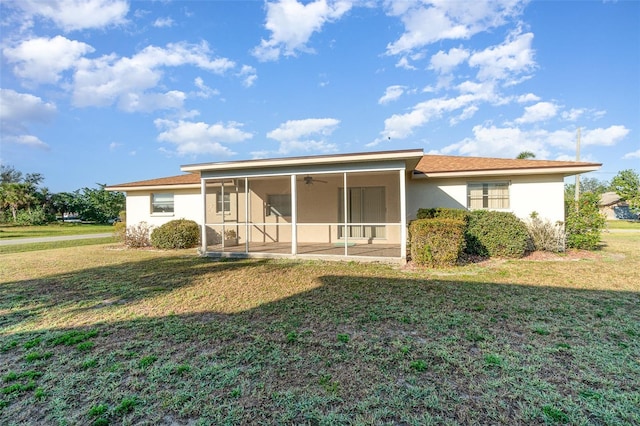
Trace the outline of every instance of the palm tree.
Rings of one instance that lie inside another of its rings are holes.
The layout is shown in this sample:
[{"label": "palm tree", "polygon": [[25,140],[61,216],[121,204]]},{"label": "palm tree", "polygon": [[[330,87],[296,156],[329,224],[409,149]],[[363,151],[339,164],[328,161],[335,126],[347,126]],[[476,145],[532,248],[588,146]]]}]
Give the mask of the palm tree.
[{"label": "palm tree", "polygon": [[530,151],[524,151],[520,153],[519,153],[516,159],[525,159],[534,158],[536,157],[534,153]]}]

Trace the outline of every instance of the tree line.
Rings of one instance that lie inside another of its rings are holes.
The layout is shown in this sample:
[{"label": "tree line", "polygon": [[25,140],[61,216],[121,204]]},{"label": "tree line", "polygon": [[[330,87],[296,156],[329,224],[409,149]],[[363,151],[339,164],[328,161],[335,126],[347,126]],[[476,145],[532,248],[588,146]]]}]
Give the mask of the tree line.
[{"label": "tree line", "polygon": [[117,217],[125,207],[125,194],[120,192],[110,192],[105,190],[106,184],[97,184],[98,188],[82,188],[72,192],[51,193],[46,187],[41,186],[45,177],[39,173],[28,173],[24,174],[10,165],[0,165],[0,222],[27,225],[39,225],[44,224],[76,214],[82,220],[99,223],[107,223]]},{"label": "tree line", "polygon": [[[620,196],[621,200],[627,202],[631,210],[636,213],[640,213],[640,177],[637,172],[631,169],[627,169],[619,172],[611,181],[601,180],[586,177],[580,179],[580,192],[593,194],[600,196],[607,192],[614,192]],[[565,200],[570,202],[575,196],[575,184],[565,184]]]}]

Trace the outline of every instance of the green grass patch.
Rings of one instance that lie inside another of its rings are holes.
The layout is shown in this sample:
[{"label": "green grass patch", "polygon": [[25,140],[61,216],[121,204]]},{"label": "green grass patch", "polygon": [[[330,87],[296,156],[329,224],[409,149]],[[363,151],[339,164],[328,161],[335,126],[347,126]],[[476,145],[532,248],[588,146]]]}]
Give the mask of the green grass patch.
[{"label": "green grass patch", "polygon": [[575,262],[576,252],[549,260],[508,260],[451,268],[444,273],[376,264],[279,260],[214,260],[195,256],[193,251],[114,250],[107,246],[74,247],[46,252],[46,256],[18,253],[2,256],[0,275],[0,389],[0,424],[28,424],[35,419],[60,424],[640,424],[638,406],[640,335],[639,233],[606,233],[602,248]]},{"label": "green grass patch", "polygon": [[31,352],[25,355],[25,361],[28,362],[33,362],[41,360],[46,360],[52,357],[53,356],[53,352],[44,352],[34,351],[36,352]]},{"label": "green grass patch", "polygon": [[625,229],[640,230],[640,221],[620,220],[610,220],[606,222],[606,229],[612,229],[614,230],[619,229]]},{"label": "green grass patch", "polygon": [[68,224],[56,223],[52,224],[39,226],[24,226],[0,225],[0,240],[6,240],[24,238],[49,237],[75,235],[83,235],[99,233],[113,232],[113,225],[87,224],[66,223]]},{"label": "green grass patch", "polygon": [[143,369],[145,369],[152,365],[157,360],[157,356],[150,355],[148,356],[142,357],[138,362],[138,366]]},{"label": "green grass patch", "polygon": [[59,249],[74,247],[88,246],[104,244],[115,243],[116,241],[114,237],[106,237],[104,238],[92,238],[72,240],[38,243],[30,243],[10,245],[0,245],[0,254],[10,254],[37,251]]}]

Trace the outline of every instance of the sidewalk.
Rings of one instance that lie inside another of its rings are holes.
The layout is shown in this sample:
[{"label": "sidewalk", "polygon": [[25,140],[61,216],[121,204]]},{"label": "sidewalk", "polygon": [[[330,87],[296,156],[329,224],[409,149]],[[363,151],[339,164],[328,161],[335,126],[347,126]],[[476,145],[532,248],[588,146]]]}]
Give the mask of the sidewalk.
[{"label": "sidewalk", "polygon": [[35,243],[41,243],[61,241],[76,240],[98,238],[106,238],[114,236],[113,232],[109,233],[88,234],[78,235],[73,235],[50,237],[19,238],[15,239],[4,240],[0,240],[0,246],[7,245],[13,245]]}]

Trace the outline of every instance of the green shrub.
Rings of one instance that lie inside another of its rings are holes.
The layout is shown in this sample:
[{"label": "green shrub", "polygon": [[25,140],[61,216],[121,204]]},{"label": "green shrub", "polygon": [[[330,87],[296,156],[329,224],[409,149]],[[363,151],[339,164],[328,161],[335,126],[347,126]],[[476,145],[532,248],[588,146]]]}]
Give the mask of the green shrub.
[{"label": "green shrub", "polygon": [[464,239],[465,221],[443,218],[444,219],[437,218],[433,219],[421,219],[413,221],[410,226],[411,240],[411,258],[417,265],[433,267],[442,267],[455,265],[464,248],[465,243]]},{"label": "green shrub", "polygon": [[527,226],[531,244],[531,249],[538,251],[563,252],[565,248],[565,234],[563,224],[562,222],[557,222],[554,224],[547,220],[542,220],[539,216],[537,212],[532,212],[528,221]]},{"label": "green shrub", "polygon": [[124,244],[129,247],[134,248],[138,248],[147,247],[151,245],[150,237],[149,237],[151,226],[144,221],[134,225],[126,227],[124,238]]},{"label": "green shrub", "polygon": [[442,218],[460,220],[468,223],[469,212],[465,209],[451,208],[437,207],[439,208],[428,208],[430,209],[422,208],[418,209],[417,219],[425,219]]},{"label": "green shrub", "polygon": [[55,220],[55,216],[48,214],[43,208],[38,206],[27,210],[19,210],[16,217],[16,223],[20,225],[44,225]]},{"label": "green shrub", "polygon": [[200,229],[198,224],[192,220],[180,219],[170,221],[155,229],[151,234],[151,243],[154,247],[162,249],[179,249],[195,247],[199,244],[200,236]]},{"label": "green shrub", "polygon": [[568,248],[591,250],[597,249],[600,240],[602,231],[606,223],[605,216],[599,212],[598,206],[599,196],[593,193],[583,193],[578,202],[568,202],[566,214],[566,244]]},{"label": "green shrub", "polygon": [[524,255],[529,245],[529,238],[526,225],[512,213],[495,211],[481,210],[475,210],[470,213],[469,218],[469,222],[466,233],[466,241],[467,253],[481,256],[518,258]]}]

